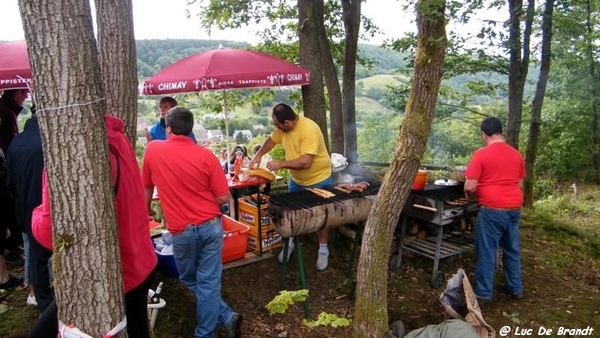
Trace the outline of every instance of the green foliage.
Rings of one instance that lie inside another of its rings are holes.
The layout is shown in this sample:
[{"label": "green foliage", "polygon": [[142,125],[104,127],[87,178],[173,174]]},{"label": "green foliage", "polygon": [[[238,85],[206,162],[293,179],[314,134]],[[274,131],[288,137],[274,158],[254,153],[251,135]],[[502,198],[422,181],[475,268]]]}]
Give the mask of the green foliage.
[{"label": "green foliage", "polygon": [[519,314],[518,312],[512,312],[510,313],[506,311],[502,311],[503,316],[509,318],[513,323],[517,324],[521,324],[523,322],[518,318]]},{"label": "green foliage", "polygon": [[313,328],[317,326],[330,326],[334,327],[346,326],[350,325],[350,321],[346,318],[342,318],[334,314],[327,313],[325,312],[321,312],[317,320],[313,321],[310,321],[306,319],[303,319],[303,324],[309,328]]},{"label": "green foliage", "polygon": [[[289,306],[297,302],[304,302],[309,296],[309,290],[305,289],[300,289],[302,290],[292,291],[283,290],[271,301],[265,307],[269,312],[270,315],[277,314],[282,314],[286,312]],[[316,321],[310,321],[306,319],[303,319],[303,324],[309,328],[313,328],[317,326],[331,326],[333,327],[348,326],[350,323],[348,319],[340,317],[334,314],[330,314],[322,311]]]},{"label": "green foliage", "polygon": [[296,302],[303,302],[308,298],[309,294],[309,290],[305,289],[300,289],[302,290],[292,291],[282,290],[272,301],[268,303],[265,307],[269,312],[270,316],[277,313],[282,314],[286,311],[288,307]]},{"label": "green foliage", "polygon": [[538,200],[550,197],[555,193],[556,189],[556,179],[548,179],[540,178],[535,180],[533,190],[534,200]]}]

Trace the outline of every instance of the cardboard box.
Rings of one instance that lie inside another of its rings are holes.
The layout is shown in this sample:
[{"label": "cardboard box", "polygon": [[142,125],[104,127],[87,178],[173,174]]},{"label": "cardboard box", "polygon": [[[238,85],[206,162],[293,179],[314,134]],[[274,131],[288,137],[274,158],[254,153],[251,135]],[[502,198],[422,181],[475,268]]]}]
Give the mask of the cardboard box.
[{"label": "cardboard box", "polygon": [[267,214],[268,202],[268,195],[261,195],[261,199],[260,214],[255,201],[258,195],[255,194],[238,199],[238,213],[240,222],[249,226],[248,249],[260,253],[269,251],[282,246],[282,238],[274,229]]},{"label": "cardboard box", "polygon": [[[273,230],[271,230],[264,233],[260,242],[259,241],[257,236],[248,236],[248,249],[252,250],[258,253],[262,253],[273,250],[273,249],[278,248],[282,246],[282,237],[278,233]],[[263,244],[260,246],[259,248],[259,244]]]},{"label": "cardboard box", "polygon": [[252,198],[256,199],[256,194],[252,194],[254,195],[243,197],[238,200],[238,209],[239,221],[241,221],[248,225],[252,226],[257,227],[259,218],[261,225],[270,225],[270,220],[267,214],[268,202],[268,196],[264,195],[260,195],[265,197],[264,199],[266,203],[261,203],[261,210],[259,215],[256,204],[252,199]]}]

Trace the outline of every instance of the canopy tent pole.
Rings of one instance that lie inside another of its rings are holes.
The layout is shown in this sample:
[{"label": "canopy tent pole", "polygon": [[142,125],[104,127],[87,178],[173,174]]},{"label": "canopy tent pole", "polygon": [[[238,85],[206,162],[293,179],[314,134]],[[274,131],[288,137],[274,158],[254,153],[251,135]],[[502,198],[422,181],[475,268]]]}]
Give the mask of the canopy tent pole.
[{"label": "canopy tent pole", "polygon": [[225,123],[226,140],[227,156],[227,163],[229,163],[229,159],[231,158],[231,152],[229,138],[228,117],[228,110],[227,105],[226,90],[223,90],[223,108]]}]

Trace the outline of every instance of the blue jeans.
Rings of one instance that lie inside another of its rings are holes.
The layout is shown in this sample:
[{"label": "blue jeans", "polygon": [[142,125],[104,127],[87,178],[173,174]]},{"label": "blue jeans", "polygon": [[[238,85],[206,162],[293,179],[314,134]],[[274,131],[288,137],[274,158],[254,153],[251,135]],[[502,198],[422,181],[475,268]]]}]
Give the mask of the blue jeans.
[{"label": "blue jeans", "polygon": [[227,325],[233,316],[233,311],[221,298],[222,255],[223,239],[223,230],[220,216],[215,219],[198,225],[188,225],[183,232],[173,236],[173,253],[179,274],[179,278],[186,287],[195,295],[197,303],[196,307],[198,324],[195,331],[195,337],[214,337],[217,325]]},{"label": "blue jeans", "polygon": [[288,190],[290,192],[295,192],[304,190],[308,188],[322,188],[327,187],[332,185],[332,180],[331,175],[330,177],[322,181],[312,185],[306,186],[302,186],[298,184],[291,178],[289,183]]},{"label": "blue jeans", "polygon": [[503,251],[503,266],[506,292],[515,293],[523,293],[523,288],[521,274],[521,265],[519,231],[519,225],[521,214],[521,210],[495,210],[482,206],[478,212],[477,226],[475,230],[475,250],[477,257],[475,269],[475,286],[474,290],[477,296],[485,298],[492,298],[493,294],[493,282],[496,265],[498,244]]}]

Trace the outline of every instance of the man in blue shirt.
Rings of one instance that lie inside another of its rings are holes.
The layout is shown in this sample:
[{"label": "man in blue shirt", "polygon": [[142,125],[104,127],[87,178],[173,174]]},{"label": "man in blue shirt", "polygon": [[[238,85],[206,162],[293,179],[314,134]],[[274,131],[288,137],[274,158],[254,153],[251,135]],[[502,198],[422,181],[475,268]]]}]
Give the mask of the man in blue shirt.
[{"label": "man in blue shirt", "polygon": [[[147,140],[147,143],[154,140],[167,140],[165,118],[169,110],[174,107],[178,105],[177,101],[171,97],[162,97],[159,103],[160,120],[155,124],[148,129],[145,130],[145,136]],[[197,143],[192,131],[188,136],[194,140],[194,143]]]}]

